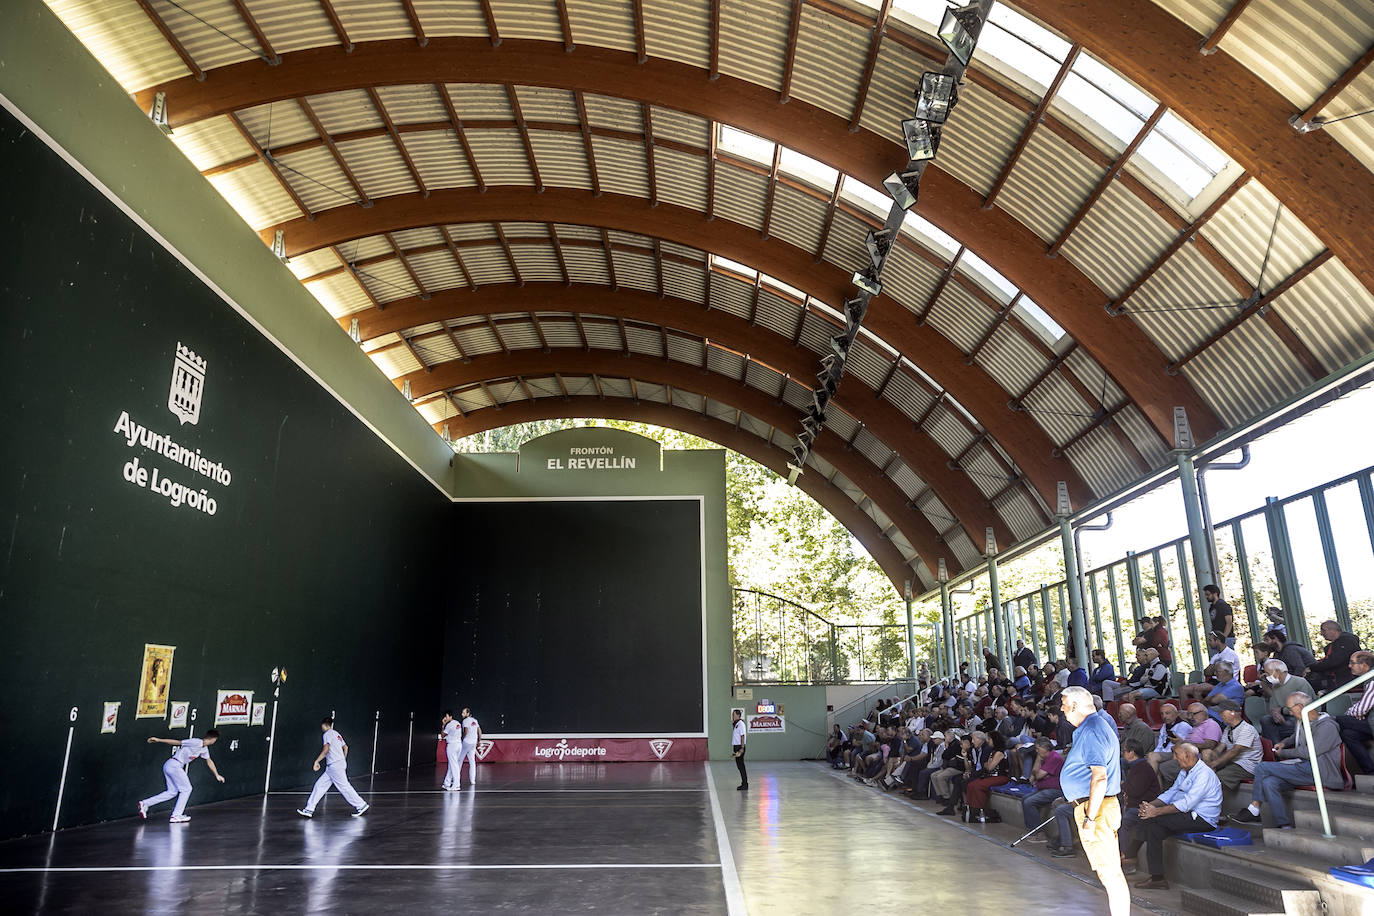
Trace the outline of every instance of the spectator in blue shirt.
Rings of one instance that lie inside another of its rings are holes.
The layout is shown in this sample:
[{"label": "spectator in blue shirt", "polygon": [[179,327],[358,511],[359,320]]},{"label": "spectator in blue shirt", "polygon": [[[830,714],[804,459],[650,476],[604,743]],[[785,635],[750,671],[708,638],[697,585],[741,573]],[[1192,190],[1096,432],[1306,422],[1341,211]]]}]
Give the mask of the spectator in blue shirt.
[{"label": "spectator in blue shirt", "polygon": [[[1164,873],[1163,841],[1167,836],[1187,833],[1202,833],[1214,831],[1219,820],[1222,801],[1222,786],[1216,774],[1201,760],[1198,747],[1189,741],[1175,745],[1173,755],[1181,770],[1177,780],[1155,800],[1140,804],[1140,821],[1135,834],[1125,851],[1128,859],[1136,858],[1142,841],[1146,846],[1149,877],[1136,883],[1136,887],[1146,889],[1169,889]],[[1134,865],[1127,864],[1127,874],[1135,871]]]},{"label": "spectator in blue shirt", "polygon": [[1121,750],[1115,723],[1109,715],[1096,709],[1094,698],[1084,687],[1067,687],[1061,694],[1061,713],[1065,721],[1074,726],[1073,739],[1060,774],[1060,785],[1063,796],[1074,805],[1074,816],[1083,850],[1107,893],[1111,916],[1129,916],[1130,894],[1121,870],[1117,832],[1122,818],[1117,798],[1121,787]]},{"label": "spectator in blue shirt", "polygon": [[1114,698],[1110,687],[1104,693],[1104,684],[1110,683],[1115,685],[1115,675],[1114,668],[1108,660],[1103,650],[1097,649],[1092,651],[1092,658],[1094,666],[1087,685],[1090,692],[1103,697],[1104,701],[1110,701]]},{"label": "spectator in blue shirt", "polygon": [[1217,704],[1224,700],[1229,700],[1243,707],[1245,694],[1244,687],[1236,677],[1235,669],[1229,662],[1221,661],[1214,664],[1218,683],[1202,701],[1208,708],[1208,715],[1220,723],[1222,719]]}]

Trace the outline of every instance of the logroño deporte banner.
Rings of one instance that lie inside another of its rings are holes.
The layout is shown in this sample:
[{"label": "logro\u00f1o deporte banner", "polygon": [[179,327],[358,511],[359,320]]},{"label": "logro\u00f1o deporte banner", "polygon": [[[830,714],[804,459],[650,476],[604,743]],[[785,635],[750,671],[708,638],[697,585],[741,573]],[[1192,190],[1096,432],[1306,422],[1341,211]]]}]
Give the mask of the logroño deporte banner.
[{"label": "logro\u00f1o deporte banner", "polygon": [[[477,746],[478,761],[487,763],[528,762],[579,763],[592,762],[679,761],[701,761],[707,759],[707,740],[703,737],[681,738],[516,738],[499,737],[482,739]],[[445,742],[441,739],[437,744],[436,761],[442,763],[447,760]]]}]

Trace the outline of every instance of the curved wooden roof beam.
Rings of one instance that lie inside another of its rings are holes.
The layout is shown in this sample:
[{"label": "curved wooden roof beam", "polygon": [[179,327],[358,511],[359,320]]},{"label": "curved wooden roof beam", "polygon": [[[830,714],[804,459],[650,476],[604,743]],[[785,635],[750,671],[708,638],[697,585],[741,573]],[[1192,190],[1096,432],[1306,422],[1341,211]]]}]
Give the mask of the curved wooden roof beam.
[{"label": "curved wooden roof beam", "polygon": [[[547,284],[485,286],[475,293],[462,290],[439,291],[428,300],[406,300],[381,312],[370,310],[340,319],[345,327],[357,316],[362,340],[403,329],[442,320],[515,312],[552,310],[650,322],[716,342],[809,385],[818,367],[816,354],[721,310],[704,310],[694,302],[628,289],[610,290],[603,286]],[[992,527],[1000,547],[1010,547],[1017,539],[966,474],[949,468],[947,453],[927,434],[889,402],[880,399],[855,376],[843,381],[832,403],[864,425],[920,477],[959,520],[975,544],[981,544],[986,527]],[[433,378],[427,378],[440,364],[431,364],[428,368],[396,379],[398,385],[409,379],[414,394],[432,389]],[[552,358],[540,350],[524,350],[538,364]],[[624,366],[620,357],[613,365]],[[661,358],[638,356],[660,362]]]},{"label": "curved wooden roof beam", "polygon": [[[605,192],[597,199],[584,191],[550,188],[538,194],[532,188],[490,187],[485,193],[470,189],[433,190],[427,198],[412,194],[377,199],[370,209],[352,207],[330,210],[261,230],[269,243],[276,229],[284,230],[288,255],[293,256],[349,240],[407,228],[461,222],[499,221],[517,214],[522,220],[589,225],[655,237],[719,254],[762,271],[835,306],[853,292],[851,272],[829,263],[816,263],[810,253],[776,239],[763,240],[755,230],[721,219],[709,221],[703,213],[663,202],[652,208],[647,200]],[[872,301],[864,325],[903,353],[952,394],[992,434],[1051,506],[1058,480],[1069,481],[1075,505],[1085,505],[1093,499],[1092,491],[1068,462],[1052,457],[1052,441],[1028,414],[1007,409],[1010,395],[980,365],[967,366],[963,352],[929,326],[916,327],[911,312],[885,295]]]},{"label": "curved wooden roof beam", "polygon": [[[540,420],[571,418],[605,418],[647,423],[677,430],[709,440],[743,455],[785,478],[787,453],[752,434],[736,429],[726,422],[678,407],[613,397],[604,399],[573,397],[568,399],[546,398],[509,404],[499,410],[488,408],[472,411],[464,418],[455,417],[445,421],[452,435],[460,437],[515,424]],[[915,580],[915,575],[893,543],[885,537],[874,521],[851,501],[848,496],[818,474],[808,473],[798,478],[797,485],[843,525],[864,547],[900,593],[906,580]]]},{"label": "curved wooden roof beam", "polygon": [[[622,97],[676,109],[732,125],[784,144],[876,187],[905,157],[904,147],[867,129],[850,132],[847,120],[793,98],[784,105],[775,90],[719,73],[713,80],[707,70],[653,57],[640,64],[633,53],[581,45],[570,54],[557,42],[507,40],[496,50],[483,38],[433,38],[424,50],[408,39],[358,43],[342,67],[337,47],[314,48],[283,55],[281,64],[267,72],[257,60],[219,68],[203,83],[188,77],[143,90],[135,95],[146,111],[156,91],[167,91],[172,127],[282,99],[378,85],[431,84],[438,80],[554,87]],[[1046,244],[1003,209],[984,210],[980,194],[936,166],[923,177],[918,212],[961,240],[1040,305],[1109,372],[1166,441],[1173,441],[1172,407],[1185,406],[1200,441],[1222,430],[1221,421],[1185,378],[1166,374],[1167,358],[1135,322],[1114,320],[1102,308],[1110,298],[1065,258],[1045,258]],[[524,218],[517,212],[507,212],[503,218]]]},{"label": "curved wooden roof beam", "polygon": [[[701,395],[742,411],[791,434],[801,414],[758,389],[743,387],[718,373],[706,373],[686,364],[633,355],[626,357],[607,351],[554,350],[550,355],[536,350],[473,358],[470,362],[453,361],[436,365],[431,373],[418,373],[404,377],[411,382],[412,396],[418,398],[433,393],[501,379],[554,375],[631,378]],[[813,450],[849,479],[890,518],[933,572],[935,558],[949,555],[937,530],[921,512],[909,508],[906,494],[858,451],[849,450],[832,434],[818,439]]]},{"label": "curved wooden roof beam", "polygon": [[1301,135],[1288,126],[1288,119],[1301,111],[1229,54],[1199,55],[1198,33],[1151,0],[1016,0],[1018,8],[1048,24],[1084,46],[1192,124],[1255,177],[1341,259],[1369,290],[1374,291],[1374,195],[1350,191],[1371,186],[1371,171],[1324,132]]}]

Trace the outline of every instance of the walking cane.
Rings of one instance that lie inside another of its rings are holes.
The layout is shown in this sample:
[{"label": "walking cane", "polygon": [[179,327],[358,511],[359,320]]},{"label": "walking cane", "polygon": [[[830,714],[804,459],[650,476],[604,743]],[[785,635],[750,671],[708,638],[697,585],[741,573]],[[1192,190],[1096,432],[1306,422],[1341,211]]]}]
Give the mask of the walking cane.
[{"label": "walking cane", "polygon": [[1017,840],[1010,844],[1011,849],[1015,847],[1020,843],[1027,839],[1047,826],[1056,819],[1053,814],[1043,822],[1026,833]]}]

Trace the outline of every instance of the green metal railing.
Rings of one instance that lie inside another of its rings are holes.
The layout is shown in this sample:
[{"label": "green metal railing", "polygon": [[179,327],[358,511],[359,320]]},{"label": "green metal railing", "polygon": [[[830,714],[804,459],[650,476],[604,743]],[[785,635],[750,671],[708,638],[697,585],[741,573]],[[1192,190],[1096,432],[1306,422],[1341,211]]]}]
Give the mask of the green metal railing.
[{"label": "green metal railing", "polygon": [[1374,677],[1373,669],[1332,690],[1304,706],[1301,723],[1305,736],[1320,814],[1322,819],[1324,837],[1333,838],[1325,796],[1325,792],[1320,773],[1317,754],[1314,744],[1308,711],[1322,707],[1334,698],[1344,696],[1350,689],[1365,683]]},{"label": "green metal railing", "polygon": [[733,589],[734,671],[738,684],[830,684],[887,682],[905,678],[909,670],[905,626],[900,624],[858,625],[833,623],[811,609],[783,597],[751,589]]},{"label": "green metal railing", "polygon": [[[1252,657],[1253,647],[1269,626],[1264,609],[1281,607],[1290,639],[1311,648],[1321,620],[1332,618],[1367,645],[1374,641],[1374,593],[1353,598],[1347,584],[1349,569],[1374,569],[1374,468],[1368,468],[1285,498],[1267,498],[1264,506],[1214,525],[1220,587],[1235,611],[1236,649],[1243,660]],[[1187,536],[1182,537],[1087,571],[1081,576],[1090,647],[1101,647],[1121,674],[1134,662],[1132,642],[1142,616],[1165,616],[1176,669],[1202,670],[1207,660],[1205,607],[1199,606],[1197,579]],[[1062,579],[1003,602],[1001,609],[1009,643],[1023,638],[1041,660],[1058,657],[1068,636],[1067,582]],[[986,609],[955,618],[955,652],[980,670],[979,645],[992,644],[993,610]]]}]

